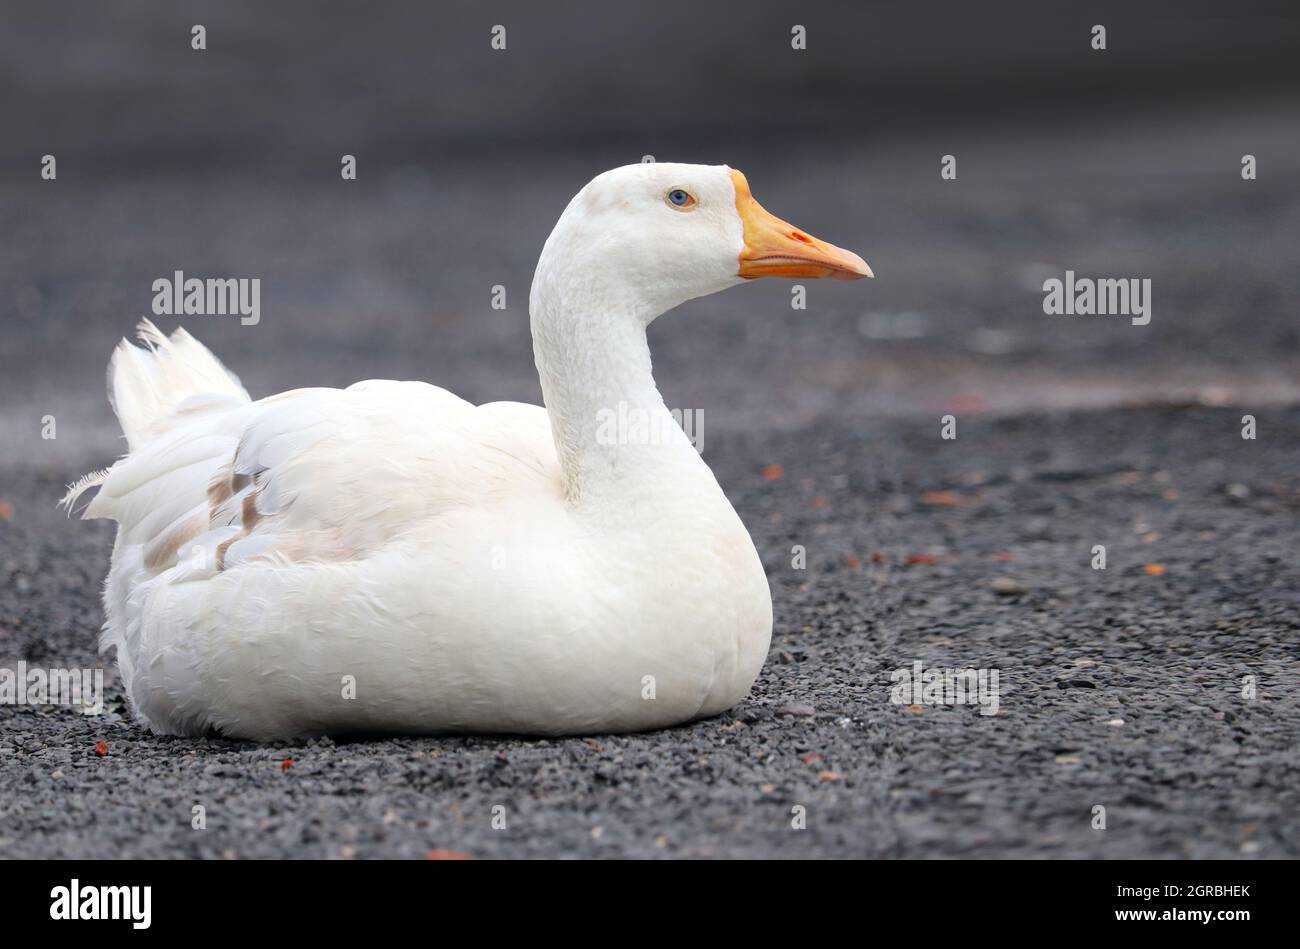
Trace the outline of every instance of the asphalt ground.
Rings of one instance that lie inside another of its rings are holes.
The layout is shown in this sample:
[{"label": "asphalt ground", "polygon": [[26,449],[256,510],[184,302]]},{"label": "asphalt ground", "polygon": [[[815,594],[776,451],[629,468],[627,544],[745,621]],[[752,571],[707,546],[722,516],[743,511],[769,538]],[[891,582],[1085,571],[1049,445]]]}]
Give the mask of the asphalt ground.
[{"label": "asphalt ground", "polygon": [[[1293,459],[1300,412],[1292,407],[1260,413],[1261,440],[1243,441],[1235,409],[1148,409],[975,420],[946,444],[933,426],[891,421],[852,431],[826,423],[793,433],[720,435],[708,449],[716,471],[749,526],[769,570],[777,611],[772,654],[751,698],[721,718],[653,734],[544,741],[488,738],[385,738],[272,745],[154,737],[130,720],[109,666],[107,711],[97,717],[58,707],[4,708],[0,736],[0,845],[8,856],[414,857],[441,850],[480,856],[1294,856],[1300,853],[1298,602],[1294,560],[1300,491]],[[94,663],[95,594],[111,541],[111,527],[31,516],[59,492],[59,478],[31,471],[6,477],[3,622],[5,654],[52,666]],[[996,716],[974,705],[895,704],[890,675],[920,660],[926,667],[997,670],[1001,690]],[[194,805],[206,809],[206,830],[191,828]],[[1106,569],[1092,569],[1095,544],[1107,549]],[[1106,807],[1106,830],[1092,827],[1096,806]],[[795,544],[808,552],[804,570],[793,567]],[[807,829],[791,826],[802,805]]]}]

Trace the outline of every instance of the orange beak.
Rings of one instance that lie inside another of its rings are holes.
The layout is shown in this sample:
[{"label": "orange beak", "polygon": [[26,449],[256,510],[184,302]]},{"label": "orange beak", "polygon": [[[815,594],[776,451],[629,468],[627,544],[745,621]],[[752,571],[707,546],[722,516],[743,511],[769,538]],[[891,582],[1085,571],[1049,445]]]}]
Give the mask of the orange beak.
[{"label": "orange beak", "polygon": [[744,248],[740,254],[738,275],[743,278],[777,277],[814,279],[828,277],[835,279],[850,280],[875,276],[868,264],[858,255],[815,238],[766,211],[752,196],[745,176],[734,168],[731,173],[735,188],[737,210],[744,225]]}]

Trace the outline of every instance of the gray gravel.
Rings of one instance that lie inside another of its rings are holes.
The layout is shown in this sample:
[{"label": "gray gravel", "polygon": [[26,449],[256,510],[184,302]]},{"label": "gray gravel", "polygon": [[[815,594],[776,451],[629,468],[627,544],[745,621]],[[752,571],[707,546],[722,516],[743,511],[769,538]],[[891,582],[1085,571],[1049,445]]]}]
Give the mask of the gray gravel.
[{"label": "gray gravel", "polygon": [[[709,457],[749,526],[769,569],[777,609],[773,652],[750,700],[719,719],[654,734],[551,741],[472,738],[382,739],[269,746],[152,737],[125,718],[119,692],[98,719],[56,709],[0,709],[0,846],[8,856],[417,856],[440,850],[477,856],[1300,856],[1298,600],[1293,552],[1300,537],[1294,446],[1300,434],[1300,409],[1261,412],[1262,441],[1241,442],[1235,410],[1167,409],[975,420],[952,443],[939,443],[935,426],[891,421],[849,431],[824,422],[799,433],[718,436]],[[60,486],[49,474],[7,473],[4,492],[16,512],[3,531],[3,652],[37,662],[92,661],[88,643],[99,616],[93,593],[111,542],[108,529],[35,515]],[[973,706],[909,708],[891,703],[889,673],[919,659],[929,666],[998,669],[1002,691],[1000,714],[982,717]],[[807,546],[807,570],[790,569],[791,545]],[[1090,569],[1091,546],[1107,545],[1107,570]],[[996,578],[1013,579],[1026,592],[1008,595],[990,588]],[[1107,808],[1107,830],[1091,829],[1092,808]],[[207,811],[207,830],[190,828],[195,803]],[[1245,675],[1257,676],[1256,700],[1240,697]],[[807,830],[790,827],[795,805],[807,808]],[[505,807],[506,828],[492,829],[496,806]],[[784,466],[779,481],[764,476],[767,463]]]}]

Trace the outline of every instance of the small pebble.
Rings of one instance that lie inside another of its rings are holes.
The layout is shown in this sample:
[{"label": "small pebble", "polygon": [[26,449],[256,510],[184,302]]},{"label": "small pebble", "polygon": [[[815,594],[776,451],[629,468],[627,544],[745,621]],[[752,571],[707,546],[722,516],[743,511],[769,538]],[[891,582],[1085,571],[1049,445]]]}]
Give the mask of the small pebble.
[{"label": "small pebble", "polygon": [[791,704],[782,707],[777,710],[777,715],[800,717],[810,717],[815,714],[815,710],[812,705],[804,704]]},{"label": "small pebble", "polygon": [[1001,595],[1019,595],[1028,592],[1028,587],[1016,580],[1005,577],[999,577],[994,579],[990,582],[990,586],[993,591]]}]

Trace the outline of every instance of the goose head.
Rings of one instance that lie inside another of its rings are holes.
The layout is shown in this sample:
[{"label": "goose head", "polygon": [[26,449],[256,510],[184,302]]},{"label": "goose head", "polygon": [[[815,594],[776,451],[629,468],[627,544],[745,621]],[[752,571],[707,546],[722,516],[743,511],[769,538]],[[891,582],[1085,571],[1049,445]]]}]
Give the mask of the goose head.
[{"label": "goose head", "polygon": [[713,166],[673,163],[645,163],[620,167],[597,176],[572,199],[545,245],[533,285],[533,303],[538,304],[539,290],[560,298],[548,301],[565,309],[564,299],[592,299],[593,305],[636,312],[645,323],[679,304],[759,277],[857,279],[874,275],[860,256],[821,240],[771,214],[754,199],[744,174],[725,165]]}]

